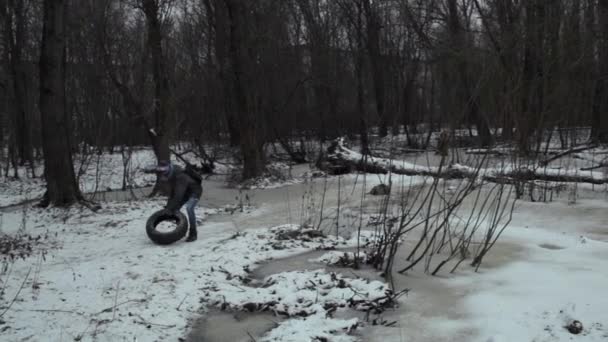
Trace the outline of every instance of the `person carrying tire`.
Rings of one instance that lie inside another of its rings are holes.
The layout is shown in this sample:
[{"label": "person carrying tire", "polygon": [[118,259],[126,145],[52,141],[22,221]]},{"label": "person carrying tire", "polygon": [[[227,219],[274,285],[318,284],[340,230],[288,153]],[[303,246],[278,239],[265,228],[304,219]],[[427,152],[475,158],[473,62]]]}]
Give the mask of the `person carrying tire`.
[{"label": "person carrying tire", "polygon": [[165,209],[171,212],[178,212],[185,203],[189,225],[189,233],[186,242],[191,242],[197,240],[197,230],[196,223],[195,208],[200,199],[203,190],[201,185],[202,180],[199,176],[190,170],[186,170],[168,161],[160,161],[156,169],[160,176],[161,180],[167,182],[170,189],[170,194]]}]

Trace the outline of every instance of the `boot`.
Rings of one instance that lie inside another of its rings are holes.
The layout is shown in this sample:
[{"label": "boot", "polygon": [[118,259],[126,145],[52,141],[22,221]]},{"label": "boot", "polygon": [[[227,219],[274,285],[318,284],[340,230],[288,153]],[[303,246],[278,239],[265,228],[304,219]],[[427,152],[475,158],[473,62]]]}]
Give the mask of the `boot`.
[{"label": "boot", "polygon": [[197,240],[197,232],[196,225],[194,224],[190,227],[188,236],[186,240],[184,241],[188,242],[192,242]]}]

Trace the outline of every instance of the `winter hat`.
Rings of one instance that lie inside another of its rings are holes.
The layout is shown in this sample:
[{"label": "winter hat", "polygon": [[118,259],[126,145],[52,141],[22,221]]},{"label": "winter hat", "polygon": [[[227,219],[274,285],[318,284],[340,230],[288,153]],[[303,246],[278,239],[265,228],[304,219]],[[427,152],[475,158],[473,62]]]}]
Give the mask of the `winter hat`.
[{"label": "winter hat", "polygon": [[164,160],[160,160],[158,163],[156,170],[160,173],[166,176],[169,176],[172,166],[170,161]]}]

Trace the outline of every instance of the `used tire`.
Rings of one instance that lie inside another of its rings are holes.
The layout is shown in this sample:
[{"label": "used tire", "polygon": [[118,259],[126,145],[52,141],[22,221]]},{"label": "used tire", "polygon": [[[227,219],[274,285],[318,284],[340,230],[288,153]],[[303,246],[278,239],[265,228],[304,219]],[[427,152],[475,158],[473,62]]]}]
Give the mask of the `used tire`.
[{"label": "used tire", "polygon": [[[185,215],[178,211],[176,213],[163,209],[152,214],[147,221],[146,226],[146,231],[149,238],[154,242],[158,244],[165,245],[173,243],[183,238],[186,234],[188,230],[188,221]],[[176,223],[175,229],[169,232],[161,232],[156,229],[157,225],[164,221],[171,221]]]}]

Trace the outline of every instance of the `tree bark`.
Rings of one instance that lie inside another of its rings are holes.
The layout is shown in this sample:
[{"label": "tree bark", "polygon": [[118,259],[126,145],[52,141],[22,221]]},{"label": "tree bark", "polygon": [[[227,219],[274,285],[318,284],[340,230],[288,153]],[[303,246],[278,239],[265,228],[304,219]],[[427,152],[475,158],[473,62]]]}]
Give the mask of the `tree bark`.
[{"label": "tree bark", "polygon": [[223,86],[220,89],[225,120],[230,139],[230,146],[235,147],[240,145],[240,134],[238,124],[238,118],[236,117],[232,102],[233,93],[232,84],[230,80],[230,67],[228,58],[229,48],[229,37],[230,31],[229,20],[227,10],[222,0],[205,0],[204,3],[207,13],[207,19],[212,22],[214,30],[213,41],[219,79]]},{"label": "tree bark", "polygon": [[30,128],[28,124],[26,105],[27,77],[24,70],[23,55],[23,45],[25,42],[25,30],[26,28],[24,1],[19,1],[15,4],[14,0],[8,0],[10,11],[7,17],[7,22],[5,34],[8,34],[8,49],[10,52],[10,62],[11,74],[14,98],[13,104],[14,120],[14,130],[16,146],[16,150],[20,161],[20,165],[24,165],[26,161],[32,164],[33,159],[30,135]]},{"label": "tree bark", "polygon": [[382,26],[376,9],[372,7],[375,5],[369,0],[362,0],[366,23],[366,43],[370,59],[371,68],[371,72],[373,80],[376,105],[376,109],[380,120],[379,134],[382,138],[388,135],[388,127],[389,119],[384,107],[385,97],[384,70],[380,42],[380,33]]},{"label": "tree bark", "polygon": [[256,120],[256,111],[253,105],[250,105],[252,79],[247,74],[253,68],[251,64],[255,62],[256,57],[252,51],[255,47],[249,36],[251,28],[250,19],[250,5],[237,0],[225,0],[228,14],[230,28],[229,49],[229,58],[231,66],[233,90],[239,129],[241,154],[243,158],[243,173],[242,177],[244,180],[262,176],[265,170],[265,162],[263,152],[263,142],[260,137],[259,126],[259,120]]},{"label": "tree bark", "polygon": [[313,89],[315,104],[312,109],[317,112],[319,120],[318,135],[322,142],[327,138],[326,119],[336,112],[331,108],[334,101],[332,98],[333,90],[330,85],[331,81],[329,74],[329,48],[327,32],[325,32],[321,23],[321,16],[314,10],[318,8],[318,4],[311,4],[309,0],[297,0],[298,6],[301,12],[308,31],[308,45],[310,53],[310,58]]},{"label": "tree bark", "polygon": [[364,61],[364,52],[362,26],[362,16],[363,14],[362,5],[359,1],[358,5],[356,27],[356,43],[357,53],[355,65],[357,82],[357,109],[359,117],[359,131],[361,146],[361,152],[365,155],[370,153],[369,146],[367,116],[367,112],[364,105],[363,71]]},{"label": "tree bark", "polygon": [[153,112],[154,120],[154,128],[155,134],[150,135],[157,160],[170,160],[170,154],[167,135],[166,137],[166,125],[170,95],[169,81],[167,75],[163,54],[162,39],[159,5],[157,0],[142,0],[142,8],[146,17],[148,40],[148,48],[152,58],[154,85],[155,83],[154,94]]},{"label": "tree bark", "polygon": [[597,65],[598,76],[595,84],[592,109],[592,140],[599,143],[608,143],[608,118],[606,112],[608,109],[608,88],[607,84],[608,72],[608,1],[600,0],[597,5],[598,21],[600,26],[598,31],[599,37],[598,47],[599,57]]},{"label": "tree bark", "polygon": [[477,128],[477,132],[481,146],[489,146],[493,144],[493,138],[487,117],[482,113],[479,107],[479,92],[475,87],[470,79],[471,77],[472,67],[470,62],[467,58],[463,56],[470,48],[465,31],[458,12],[458,5],[456,0],[448,0],[448,28],[450,36],[450,42],[453,54],[452,57],[456,59],[456,68],[459,75],[459,82],[461,85],[465,101],[463,105],[466,114],[465,119],[467,122],[474,122]]},{"label": "tree bark", "polygon": [[[5,138],[6,134],[5,130],[9,123],[8,118],[8,113],[10,110],[10,99],[8,92],[9,55],[7,47],[9,45],[6,32],[8,31],[6,21],[7,23],[8,9],[3,2],[0,8],[0,22],[4,23],[4,27],[0,26],[0,30],[4,31],[1,42],[3,47],[2,55],[0,55],[0,81],[0,148],[0,160],[5,160]],[[2,174],[2,170],[0,168],[0,175]]]},{"label": "tree bark", "polygon": [[154,102],[153,106],[154,116],[154,130],[156,134],[151,134],[152,144],[157,160],[170,160],[169,143],[165,132],[167,123],[167,119],[170,94],[169,84],[163,56],[162,37],[160,18],[160,13],[157,0],[142,0],[142,7],[145,15],[148,29],[148,48],[152,57],[152,75],[154,79]]},{"label": "tree bark", "polygon": [[526,38],[524,44],[523,86],[521,94],[522,108],[519,119],[518,130],[518,145],[523,154],[528,154],[531,152],[530,145],[530,139],[538,130],[541,123],[539,120],[544,107],[543,102],[543,77],[544,73],[543,62],[545,15],[545,7],[544,0],[531,0],[525,3],[526,16],[525,23]]},{"label": "tree bark", "polygon": [[44,174],[47,185],[47,190],[43,204],[51,204],[57,206],[66,206],[74,203],[82,199],[74,172],[70,140],[71,133],[70,128],[71,121],[66,112],[65,103],[65,38],[66,1],[62,0],[44,0],[43,26],[40,63],[40,107],[42,127],[42,137],[45,166]]},{"label": "tree bark", "polygon": [[[166,130],[167,122],[169,111],[170,92],[169,83],[163,50],[162,41],[163,40],[161,27],[159,1],[157,0],[142,0],[142,9],[146,17],[147,31],[147,47],[151,57],[152,63],[152,74],[154,81],[153,116],[153,129],[149,129],[148,132],[157,161],[170,161],[170,151],[168,138]],[[157,178],[156,183],[152,192],[151,197],[159,192],[166,193],[169,191],[168,187]]]}]

